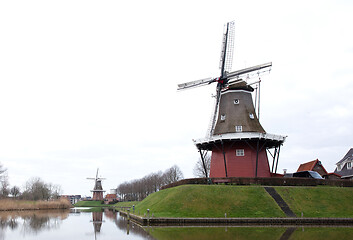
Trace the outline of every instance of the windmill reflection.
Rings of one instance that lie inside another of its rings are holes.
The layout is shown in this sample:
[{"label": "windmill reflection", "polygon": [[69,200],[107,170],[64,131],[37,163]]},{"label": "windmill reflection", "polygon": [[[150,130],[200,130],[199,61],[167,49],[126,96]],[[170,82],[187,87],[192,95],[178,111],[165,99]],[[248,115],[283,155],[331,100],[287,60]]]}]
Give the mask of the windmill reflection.
[{"label": "windmill reflection", "polygon": [[94,230],[94,234],[96,240],[97,238],[97,233],[100,233],[102,224],[104,222],[103,219],[103,212],[92,212],[92,221],[91,221],[93,224]]},{"label": "windmill reflection", "polygon": [[116,227],[122,231],[124,231],[128,236],[131,232],[133,235],[137,235],[142,237],[145,239],[153,239],[144,229],[133,222],[129,221],[126,217],[122,216],[120,216],[119,212],[114,209],[104,208],[100,210],[96,209],[90,213],[92,213],[92,220],[89,222],[93,222],[95,240],[97,238],[101,232],[101,231],[105,232],[102,228],[103,223],[107,224],[106,221],[109,222],[113,222]]}]

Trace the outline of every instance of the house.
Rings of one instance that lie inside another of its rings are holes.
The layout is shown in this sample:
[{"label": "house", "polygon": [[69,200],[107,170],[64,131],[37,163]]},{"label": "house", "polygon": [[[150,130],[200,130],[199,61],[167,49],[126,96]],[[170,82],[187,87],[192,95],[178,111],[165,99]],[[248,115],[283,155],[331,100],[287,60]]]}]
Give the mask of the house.
[{"label": "house", "polygon": [[297,172],[304,171],[315,171],[319,173],[322,177],[328,174],[328,173],[324,167],[323,166],[321,162],[317,159],[306,163],[300,164],[299,168],[298,168]]},{"label": "house", "polygon": [[77,203],[81,198],[81,195],[61,195],[60,199],[61,198],[62,199],[66,199],[73,205]]},{"label": "house", "polygon": [[341,179],[341,175],[340,175],[336,173],[328,173],[322,164],[318,159],[311,161],[300,165],[297,171],[297,172],[304,171],[315,171],[319,173],[323,178],[328,179]]},{"label": "house", "polygon": [[353,161],[353,148],[351,148],[347,153],[340,161],[336,163],[336,168],[334,172],[335,173],[341,175],[343,179],[353,179],[353,167],[352,169]]},{"label": "house", "polygon": [[340,175],[336,173],[328,173],[327,175],[323,176],[325,179],[335,180],[336,179],[341,179],[341,175]]},{"label": "house", "polygon": [[117,196],[117,194],[107,194],[104,199],[104,203],[106,204],[115,203],[118,201]]}]

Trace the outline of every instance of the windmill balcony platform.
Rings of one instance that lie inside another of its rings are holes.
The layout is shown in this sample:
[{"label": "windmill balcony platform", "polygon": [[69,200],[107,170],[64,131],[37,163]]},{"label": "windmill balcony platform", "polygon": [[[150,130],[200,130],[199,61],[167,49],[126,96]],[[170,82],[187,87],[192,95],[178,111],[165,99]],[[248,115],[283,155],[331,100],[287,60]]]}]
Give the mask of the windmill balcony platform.
[{"label": "windmill balcony platform", "polygon": [[193,140],[194,143],[198,149],[211,149],[213,144],[220,142],[247,140],[257,140],[264,141],[268,142],[267,146],[270,147],[274,147],[280,145],[278,144],[283,144],[286,138],[286,136],[271,134],[267,133],[251,132],[240,132],[238,133],[229,133],[216,135],[206,138]]}]

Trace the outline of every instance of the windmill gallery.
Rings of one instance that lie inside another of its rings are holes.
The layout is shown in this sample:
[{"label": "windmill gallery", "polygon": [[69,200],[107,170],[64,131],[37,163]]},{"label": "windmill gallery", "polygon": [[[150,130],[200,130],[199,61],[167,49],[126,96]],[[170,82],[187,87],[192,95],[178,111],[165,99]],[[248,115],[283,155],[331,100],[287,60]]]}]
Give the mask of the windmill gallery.
[{"label": "windmill gallery", "polygon": [[[206,138],[203,139],[193,140],[200,154],[205,169],[205,155],[210,151],[212,152],[211,159],[210,176],[205,176],[210,178],[244,177],[267,177],[276,176],[278,162],[279,158],[280,148],[284,142],[286,137],[267,133],[260,124],[258,116],[259,110],[259,104],[260,80],[250,83],[246,82],[252,76],[259,76],[263,73],[270,70],[272,63],[267,63],[231,72],[234,41],[234,22],[228,22],[224,34],[220,65],[221,73],[220,77],[203,79],[178,85],[178,90],[182,90],[206,85],[212,83],[216,83],[216,99],[209,129]],[[254,91],[254,83],[259,89],[255,96],[255,107],[252,95]],[[272,170],[268,162],[267,152],[272,156]],[[258,111],[256,114],[256,103]]]}]

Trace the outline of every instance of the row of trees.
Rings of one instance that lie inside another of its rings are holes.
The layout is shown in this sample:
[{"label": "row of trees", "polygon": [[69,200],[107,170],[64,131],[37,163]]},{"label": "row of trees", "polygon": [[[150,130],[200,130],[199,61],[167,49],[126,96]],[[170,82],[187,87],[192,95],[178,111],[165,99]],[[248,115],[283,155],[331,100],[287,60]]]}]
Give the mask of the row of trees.
[{"label": "row of trees", "polygon": [[161,171],[147,175],[140,179],[136,179],[131,181],[120,184],[117,188],[117,192],[120,197],[121,201],[141,201],[150,194],[159,191],[162,186],[178,181],[183,179],[183,174],[178,166],[175,165],[163,172]]},{"label": "row of trees", "polygon": [[62,191],[60,186],[49,183],[45,183],[43,180],[37,177],[34,177],[28,180],[25,184],[22,192],[19,186],[14,186],[11,188],[8,180],[7,169],[6,170],[0,162],[0,198],[6,198],[10,196],[14,198],[29,200],[43,200],[56,199],[60,197]]}]

